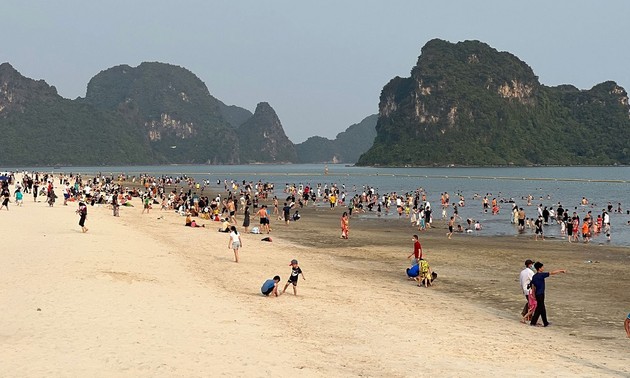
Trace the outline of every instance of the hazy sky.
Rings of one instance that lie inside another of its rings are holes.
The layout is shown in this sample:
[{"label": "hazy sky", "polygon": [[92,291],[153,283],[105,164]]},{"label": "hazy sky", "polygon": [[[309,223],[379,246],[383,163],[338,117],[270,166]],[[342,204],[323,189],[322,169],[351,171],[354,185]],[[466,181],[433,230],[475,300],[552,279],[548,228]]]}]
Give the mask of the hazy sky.
[{"label": "hazy sky", "polygon": [[8,61],[25,76],[45,80],[67,98],[84,97],[88,80],[100,71],[119,64],[137,65],[144,61],[159,61],[186,67],[205,82],[211,94],[229,105],[234,104],[253,111],[258,102],[267,101],[275,109],[290,139],[297,144],[313,134],[332,138],[348,126],[377,111],[380,92],[385,84],[395,76],[407,77],[423,46],[429,39],[442,38],[453,42],[474,39],[484,41],[499,50],[511,52],[530,65],[545,85],[569,83],[585,90],[604,80],[614,80],[630,91],[628,27],[630,23],[630,1],[530,0],[464,1],[301,1],[295,0],[157,1],[95,1],[84,0],[40,1],[4,0],[2,6],[0,62]]}]

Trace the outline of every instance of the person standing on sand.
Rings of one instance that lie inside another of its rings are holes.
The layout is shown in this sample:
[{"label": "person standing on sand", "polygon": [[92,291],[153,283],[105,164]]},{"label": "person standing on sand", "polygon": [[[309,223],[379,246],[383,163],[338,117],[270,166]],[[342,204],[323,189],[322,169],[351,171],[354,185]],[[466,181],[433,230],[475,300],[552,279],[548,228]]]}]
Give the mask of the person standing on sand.
[{"label": "person standing on sand", "polygon": [[269,234],[270,232],[270,228],[269,223],[270,223],[267,211],[267,206],[263,205],[258,211],[255,215],[259,217],[260,223],[260,228],[261,232],[265,231],[266,229],[266,233]]},{"label": "person standing on sand", "polygon": [[274,195],[273,200],[273,206],[274,204],[273,215],[275,216],[279,216],[279,212],[278,205],[279,207],[279,202],[276,195],[275,197]]},{"label": "person standing on sand", "polygon": [[447,234],[448,239],[451,239],[452,233],[453,235],[453,230],[455,221],[455,217],[453,216],[451,216],[449,221],[448,224],[448,230],[449,230]]},{"label": "person standing on sand", "polygon": [[18,206],[22,206],[23,204],[23,193],[22,193],[20,188],[17,188],[14,193],[16,200],[16,205]]},{"label": "person standing on sand", "polygon": [[34,202],[37,202],[38,191],[39,185],[39,181],[36,180],[33,184],[33,196]]},{"label": "person standing on sand", "polygon": [[228,249],[232,248],[234,252],[235,262],[238,263],[239,261],[239,249],[242,245],[242,241],[240,235],[237,230],[235,226],[231,226],[230,228],[230,232],[229,236],[230,238],[228,244]]},{"label": "person standing on sand", "polygon": [[79,207],[76,212],[80,217],[79,224],[81,227],[83,233],[85,233],[89,230],[85,227],[85,223],[87,215],[87,205],[82,201],[79,202]]},{"label": "person standing on sand", "polygon": [[420,244],[418,235],[413,235],[412,241],[414,242],[413,251],[408,257],[408,259],[412,257],[413,256],[412,262],[411,266],[418,265],[419,261],[419,260],[423,258],[423,253],[421,244]]},{"label": "person standing on sand", "polygon": [[546,309],[544,301],[545,297],[545,279],[551,275],[554,275],[560,273],[567,273],[568,270],[560,269],[549,272],[544,272],[544,265],[540,262],[536,262],[534,265],[537,273],[532,276],[531,283],[535,288],[535,294],[537,306],[530,323],[531,326],[536,326],[540,316],[542,318],[544,328],[550,325],[547,319],[546,313]]},{"label": "person standing on sand", "polygon": [[347,212],[343,212],[340,222],[341,230],[341,238],[346,239],[348,239],[349,233],[349,217]]},{"label": "person standing on sand", "polygon": [[523,317],[527,314],[529,306],[529,295],[531,291],[529,285],[530,287],[531,280],[534,275],[534,272],[532,267],[534,262],[530,259],[525,260],[525,268],[520,272],[519,281],[522,291],[525,297],[526,301],[525,305],[521,313]]},{"label": "person standing on sand", "polygon": [[627,334],[627,337],[630,338],[630,313],[629,313],[624,322],[624,327]]},{"label": "person standing on sand", "polygon": [[243,226],[246,233],[248,232],[248,230],[250,223],[250,213],[249,206],[245,206],[243,223],[242,226]]},{"label": "person standing on sand", "polygon": [[0,194],[0,198],[2,199],[2,203],[0,206],[0,210],[4,207],[6,207],[7,212],[9,210],[8,206],[10,198],[10,192],[8,188],[8,184],[6,184],[2,189],[1,193]]},{"label": "person standing on sand", "polygon": [[112,196],[112,207],[113,215],[114,217],[118,217],[119,215],[120,206],[118,200],[118,192],[116,191],[115,190]]},{"label": "person standing on sand", "polygon": [[49,184],[47,192],[47,201],[49,205],[49,207],[53,207],[56,200],[57,196],[54,191],[52,184],[53,183],[49,183]]},{"label": "person standing on sand", "polygon": [[303,279],[305,280],[305,278],[301,269],[298,264],[298,260],[292,259],[290,265],[292,267],[292,271],[288,281],[287,282],[284,287],[282,293],[284,294],[286,290],[290,283],[293,287],[294,295],[297,295],[297,286],[299,275],[301,274]]},{"label": "person standing on sand", "polygon": [[146,193],[143,199],[143,207],[142,214],[146,213],[149,214],[151,206],[150,202],[151,202],[150,196],[147,194]]},{"label": "person standing on sand", "polygon": [[230,223],[233,224],[237,224],[235,203],[233,199],[229,198],[227,202],[227,208],[229,216]]},{"label": "person standing on sand", "polygon": [[336,204],[337,200],[336,194],[332,193],[329,198],[330,205],[330,209],[333,210]]},{"label": "person standing on sand", "polygon": [[290,221],[290,214],[291,206],[288,205],[287,202],[284,202],[283,210],[283,214],[282,218],[284,219],[286,225],[289,225]]}]

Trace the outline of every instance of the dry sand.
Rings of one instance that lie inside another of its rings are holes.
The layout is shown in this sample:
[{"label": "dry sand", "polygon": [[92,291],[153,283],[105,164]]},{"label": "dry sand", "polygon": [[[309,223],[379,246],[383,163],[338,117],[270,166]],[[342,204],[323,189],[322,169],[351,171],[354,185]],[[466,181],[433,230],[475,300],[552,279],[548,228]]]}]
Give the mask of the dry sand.
[{"label": "dry sand", "polygon": [[[630,282],[629,249],[546,241],[537,243],[529,238],[488,238],[460,235],[447,242],[442,227],[420,234],[425,253],[439,277],[434,288],[419,288],[405,278],[413,231],[406,220],[351,220],[350,240],[339,239],[339,217],[343,209],[304,209],[302,220],[287,226],[273,219],[272,244],[260,241],[265,235],[244,234],[240,263],[234,263],[226,234],[216,232],[217,223],[205,221],[207,228],[185,228],[183,217],[155,210],[143,216],[138,198],[134,208],[121,208],[121,216],[115,219],[105,207],[89,207],[86,235],[80,232],[75,203],[64,207],[61,200],[52,208],[26,194],[24,207],[0,211],[3,240],[0,255],[0,377],[64,376],[129,377],[188,376],[373,376],[536,376],[544,373],[556,376],[630,376],[629,339],[624,336],[623,320],[630,309],[628,293]],[[544,329],[519,324],[519,313],[524,301],[518,287],[518,275],[525,258],[541,259],[549,269],[568,268],[569,274],[550,277],[547,281],[547,307],[552,326]],[[276,299],[260,296],[261,282],[277,274],[287,281],[290,259],[297,257],[307,279],[299,282],[297,298],[290,291]]]}]

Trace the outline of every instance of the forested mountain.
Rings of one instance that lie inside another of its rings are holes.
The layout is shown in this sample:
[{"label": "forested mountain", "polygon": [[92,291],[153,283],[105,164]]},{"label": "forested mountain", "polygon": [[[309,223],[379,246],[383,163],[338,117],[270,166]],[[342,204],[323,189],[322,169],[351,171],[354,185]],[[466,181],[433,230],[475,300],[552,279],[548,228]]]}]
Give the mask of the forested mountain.
[{"label": "forested mountain", "polygon": [[376,133],[375,128],[378,116],[375,114],[367,117],[357,124],[353,124],[344,131],[338,134],[334,140],[332,140],[318,136],[311,137],[296,146],[299,163],[319,163],[324,162],[353,163],[357,161],[360,156],[372,146]]},{"label": "forested mountain", "polygon": [[271,106],[266,101],[258,104],[253,116],[244,123],[238,127],[238,133],[241,146],[241,155],[243,163],[252,163],[256,162],[271,163],[284,163],[297,161],[297,156],[294,145],[287,137],[282,127],[280,120]]},{"label": "forested mountain", "polygon": [[[274,110],[266,103],[260,103],[256,114],[234,105],[229,106],[212,96],[203,82],[191,72],[182,67],[155,62],[141,64],[137,67],[122,65],[104,70],[91,79],[87,87],[86,97],[73,100],[62,98],[55,89],[42,80],[37,81],[24,77],[8,63],[0,64],[0,128],[5,144],[0,147],[0,166],[53,165],[167,164],[174,163],[213,164],[237,164],[243,162],[297,162],[295,147],[288,139]],[[241,137],[247,148],[243,151],[240,146]]]},{"label": "forested mountain", "polygon": [[5,165],[63,165],[68,164],[97,165],[106,160],[108,164],[147,163],[154,161],[154,155],[139,130],[127,127],[126,121],[116,113],[103,111],[88,104],[63,98],[57,94],[56,89],[46,84],[43,80],[37,81],[24,77],[8,63],[2,63],[0,67],[0,132],[3,142],[0,148],[0,164]]},{"label": "forested mountain", "polygon": [[383,89],[380,98],[376,137],[372,148],[358,159],[360,165],[536,165],[601,165],[630,163],[630,110],[626,90],[611,81],[599,84],[588,90],[580,90],[568,85],[553,87],[541,85],[531,68],[512,54],[498,51],[479,41],[467,41],[454,44],[436,39],[426,43],[409,78],[394,77]]},{"label": "forested mountain", "polygon": [[254,115],[248,110],[234,105],[227,105],[219,100],[219,110],[223,117],[233,128],[237,128],[250,118]]},{"label": "forested mountain", "polygon": [[70,100],[58,95],[56,89],[42,80],[37,81],[24,77],[8,63],[0,64],[0,130],[4,143],[0,148],[0,166],[51,165],[163,164],[174,163],[218,164],[314,162],[354,162],[360,154],[358,165],[595,165],[630,164],[630,108],[626,91],[614,82],[607,81],[587,90],[580,90],[570,85],[551,87],[542,85],[530,67],[510,53],[500,52],[481,42],[467,41],[455,44],[435,39],[426,44],[408,78],[395,77],[381,91],[378,116],[370,116],[336,136],[335,141],[315,136],[296,146],[286,136],[279,118],[269,104],[261,102],[254,113],[234,105],[229,106],[212,96],[204,83],[186,68],[162,63],[143,63],[137,67],[122,65],[104,70],[90,80],[85,98]]},{"label": "forested mountain", "polygon": [[222,103],[210,94],[205,84],[191,72],[182,67],[161,63],[143,63],[134,68],[126,65],[116,66],[101,72],[91,79],[87,87],[86,102],[97,107],[117,113],[143,132],[154,152],[170,163],[194,163],[198,164],[239,163],[239,144],[235,129],[224,118],[221,112]]}]

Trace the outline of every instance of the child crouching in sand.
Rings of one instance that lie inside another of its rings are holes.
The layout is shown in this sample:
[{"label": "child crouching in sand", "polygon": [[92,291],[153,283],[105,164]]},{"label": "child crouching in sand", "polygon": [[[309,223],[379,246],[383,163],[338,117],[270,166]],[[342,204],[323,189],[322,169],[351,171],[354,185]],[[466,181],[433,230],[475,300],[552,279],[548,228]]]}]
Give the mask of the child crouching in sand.
[{"label": "child crouching in sand", "polygon": [[261,292],[264,296],[268,296],[272,295],[273,296],[278,297],[278,285],[281,279],[280,277],[276,275],[273,279],[269,279],[264,282],[261,288]]}]

